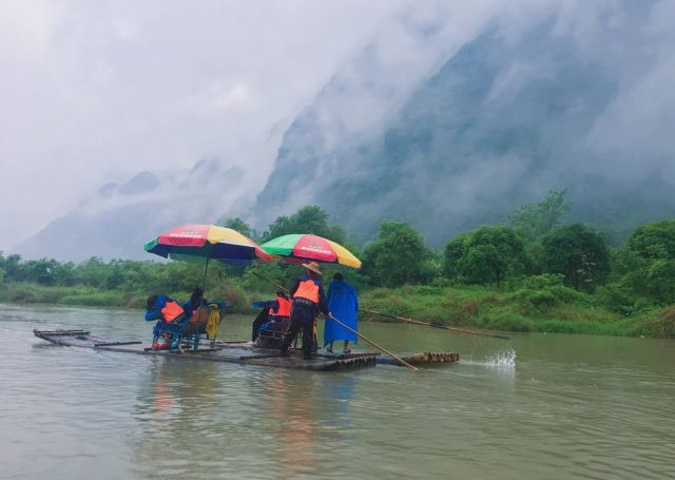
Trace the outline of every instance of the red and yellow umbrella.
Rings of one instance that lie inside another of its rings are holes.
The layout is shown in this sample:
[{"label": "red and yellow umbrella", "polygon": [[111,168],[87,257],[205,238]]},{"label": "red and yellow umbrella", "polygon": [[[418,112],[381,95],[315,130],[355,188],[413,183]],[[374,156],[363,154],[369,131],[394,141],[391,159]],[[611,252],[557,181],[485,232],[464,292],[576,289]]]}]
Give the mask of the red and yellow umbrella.
[{"label": "red and yellow umbrella", "polygon": [[156,238],[144,245],[145,250],[166,258],[202,263],[207,263],[211,258],[231,265],[246,265],[257,259],[270,261],[271,257],[254,241],[233,229],[211,225],[187,224],[175,228],[161,234]]},{"label": "red and yellow umbrella", "polygon": [[362,263],[357,257],[344,247],[335,242],[316,235],[308,234],[290,234],[275,238],[262,245],[262,249],[269,254],[276,255],[291,263],[303,263],[309,261],[315,261],[325,263],[335,263],[355,268],[360,268]]}]

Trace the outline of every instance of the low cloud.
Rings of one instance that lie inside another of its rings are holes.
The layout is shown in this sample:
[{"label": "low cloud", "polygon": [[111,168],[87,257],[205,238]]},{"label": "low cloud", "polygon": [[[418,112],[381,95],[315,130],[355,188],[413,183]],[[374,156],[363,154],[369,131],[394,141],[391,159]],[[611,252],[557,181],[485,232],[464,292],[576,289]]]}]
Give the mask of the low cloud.
[{"label": "low cloud", "polygon": [[[73,0],[26,2],[0,2],[0,60],[7,75],[0,77],[0,129],[0,156],[5,166],[0,186],[1,222],[13,227],[0,232],[0,247],[5,249],[72,209],[87,215],[133,206],[128,196],[94,194],[104,182],[125,183],[138,172],[150,171],[161,180],[161,187],[134,200],[152,206],[176,189],[182,215],[214,220],[223,214],[242,214],[265,185],[264,200],[249,218],[261,228],[277,215],[325,198],[326,188],[365,183],[368,176],[386,177],[399,167],[369,172],[362,160],[382,153],[389,134],[401,123],[402,108],[415,102],[414,93],[463,49],[491,31],[507,49],[522,48],[523,38],[542,25],[558,50],[540,56],[514,55],[517,61],[500,66],[481,105],[449,102],[442,121],[460,123],[477,111],[475,138],[463,145],[485,145],[481,135],[490,133],[499,122],[524,125],[537,120],[539,102],[513,106],[512,101],[527,95],[533,84],[546,85],[552,75],[566,75],[561,84],[569,90],[588,88],[588,95],[551,104],[589,123],[569,125],[552,116],[537,132],[549,152],[568,151],[570,158],[539,176],[528,191],[534,197],[561,173],[574,171],[616,182],[673,174],[673,137],[668,127],[673,124],[675,68],[675,3],[671,0],[636,2],[625,0],[582,0],[378,1],[196,2],[152,0],[135,4]],[[520,153],[482,154],[482,163],[461,165],[476,149],[455,152],[442,169],[449,179],[413,171],[423,169],[428,156],[411,157],[401,171],[407,175],[410,191],[445,182],[453,190],[445,197],[435,191],[429,197],[453,213],[488,200],[475,193],[479,189],[506,195],[505,181],[518,182],[530,166]],[[185,183],[196,160],[206,158],[218,164],[219,175]],[[302,174],[267,179],[273,168],[276,174],[301,169]],[[157,215],[170,218],[177,210],[165,210]],[[435,138],[431,149],[442,148],[442,142]],[[389,195],[369,204],[393,201]],[[598,81],[595,91],[583,82]]]},{"label": "low cloud", "polygon": [[[73,208],[108,181],[123,182],[142,170],[161,171],[188,169],[200,158],[221,158],[224,164],[247,169],[245,191],[258,191],[264,184],[280,140],[278,124],[288,123],[317,92],[341,62],[361,46],[383,20],[404,2],[383,0],[364,3],[353,0],[318,2],[308,0],[247,2],[208,0],[199,2],[152,0],[145,2],[90,2],[85,0],[21,1],[10,0],[0,3],[0,62],[4,72],[0,79],[0,127],[3,132],[0,144],[3,172],[0,182],[0,222],[13,228],[0,231],[0,249],[7,249]],[[221,196],[216,216],[232,203],[226,194]]]}]

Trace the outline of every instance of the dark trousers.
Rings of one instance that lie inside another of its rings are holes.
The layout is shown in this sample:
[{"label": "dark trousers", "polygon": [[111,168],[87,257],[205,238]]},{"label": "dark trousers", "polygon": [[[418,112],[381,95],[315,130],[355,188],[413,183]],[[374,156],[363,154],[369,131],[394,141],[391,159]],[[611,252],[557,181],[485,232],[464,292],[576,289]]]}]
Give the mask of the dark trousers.
[{"label": "dark trousers", "polygon": [[289,330],[286,334],[281,349],[281,353],[286,353],[295,338],[301,329],[303,330],[302,341],[302,348],[305,358],[310,357],[313,350],[313,330],[314,320],[318,312],[317,308],[307,305],[294,303],[292,308],[291,317],[291,321]]}]

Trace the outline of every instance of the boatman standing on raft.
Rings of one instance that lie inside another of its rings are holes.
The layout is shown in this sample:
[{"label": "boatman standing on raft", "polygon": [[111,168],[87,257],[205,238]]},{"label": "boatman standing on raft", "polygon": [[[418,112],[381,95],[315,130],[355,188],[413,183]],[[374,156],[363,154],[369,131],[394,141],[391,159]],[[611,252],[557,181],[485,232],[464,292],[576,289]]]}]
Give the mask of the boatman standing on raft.
[{"label": "boatman standing on raft", "polygon": [[291,320],[291,326],[285,337],[281,350],[282,355],[288,355],[288,349],[301,328],[303,332],[303,340],[302,347],[304,360],[310,360],[313,349],[313,332],[314,320],[320,311],[328,316],[327,302],[320,278],[322,274],[316,261],[301,265],[306,268],[306,274],[300,277],[289,293],[292,299]]}]

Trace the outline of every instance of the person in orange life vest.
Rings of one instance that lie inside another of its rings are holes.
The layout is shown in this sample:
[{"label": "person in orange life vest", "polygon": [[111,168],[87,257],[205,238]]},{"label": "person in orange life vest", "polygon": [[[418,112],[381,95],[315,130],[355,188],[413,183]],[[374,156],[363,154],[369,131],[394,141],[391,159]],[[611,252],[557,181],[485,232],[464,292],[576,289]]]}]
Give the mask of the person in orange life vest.
[{"label": "person in orange life vest", "polygon": [[311,359],[311,354],[313,350],[313,332],[314,320],[320,310],[325,316],[329,314],[327,307],[326,299],[321,282],[321,271],[316,261],[301,265],[306,268],[306,274],[300,277],[290,292],[292,298],[291,319],[291,326],[285,337],[281,349],[281,354],[286,356],[293,340],[302,328],[303,334],[303,342],[302,347],[304,360]]},{"label": "person in orange life vest", "polygon": [[281,320],[285,320],[291,316],[291,306],[292,302],[288,297],[283,291],[277,291],[275,300],[271,304],[269,311],[270,321],[273,322]]},{"label": "person in orange life vest", "polygon": [[158,320],[153,330],[153,348],[165,349],[169,347],[169,340],[170,334],[164,332],[164,343],[160,346],[158,341],[161,334],[160,327],[168,324],[177,325],[181,323],[185,318],[185,314],[183,308],[174,300],[164,295],[153,295],[147,298],[145,320],[148,321]]}]

